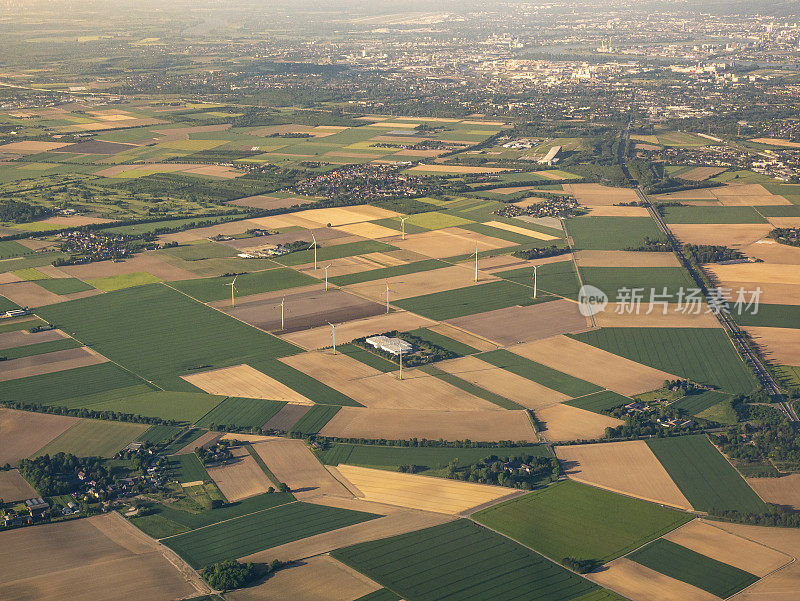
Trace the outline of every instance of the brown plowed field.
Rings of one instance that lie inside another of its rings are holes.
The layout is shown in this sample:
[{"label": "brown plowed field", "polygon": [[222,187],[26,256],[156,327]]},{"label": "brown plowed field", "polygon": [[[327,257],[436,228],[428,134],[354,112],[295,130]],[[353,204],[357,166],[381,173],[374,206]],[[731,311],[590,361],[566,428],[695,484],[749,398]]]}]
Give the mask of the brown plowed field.
[{"label": "brown plowed field", "polygon": [[639,314],[625,312],[617,313],[618,303],[609,303],[605,310],[594,315],[597,327],[680,327],[711,328],[720,327],[719,322],[713,314],[706,312],[705,307],[701,307],[699,313],[684,313],[676,309],[679,305],[673,304],[669,305],[665,315],[661,307],[655,306],[653,312],[648,315],[645,309]]},{"label": "brown plowed field", "polygon": [[26,330],[21,330],[3,333],[0,333],[0,349],[6,349],[63,339],[67,336],[59,330],[54,329],[36,333],[30,333]]},{"label": "brown plowed field", "polygon": [[494,350],[499,346],[492,342],[456,327],[447,323],[442,323],[427,328],[432,331],[443,335],[481,351]]},{"label": "brown plowed field", "polygon": [[224,465],[207,467],[207,471],[229,502],[235,502],[259,494],[265,493],[271,484],[265,473],[259,466],[246,448],[239,447],[231,450],[233,459]]},{"label": "brown plowed field", "polygon": [[200,277],[189,271],[169,264],[156,254],[148,252],[138,254],[119,263],[108,261],[99,262],[82,265],[67,266],[60,269],[71,276],[81,279],[88,279],[106,277],[128,273],[146,272],[166,281],[185,280]]},{"label": "brown plowed field", "polygon": [[85,347],[80,347],[9,360],[0,362],[0,382],[33,376],[47,374],[107,362],[107,359]]},{"label": "brown plowed field", "polygon": [[592,206],[604,206],[613,205],[625,202],[637,202],[639,199],[634,190],[629,188],[619,188],[609,187],[594,183],[581,183],[573,184],[565,183],[562,188],[568,193],[574,195],[578,202],[583,205]]},{"label": "brown plowed field", "polygon": [[535,410],[536,421],[542,426],[542,434],[548,441],[590,440],[602,438],[607,427],[616,427],[623,424],[622,420],[562,404],[557,404]]},{"label": "brown plowed field", "polygon": [[22,458],[27,458],[79,421],[79,418],[21,411],[10,409],[0,408],[0,466],[9,463],[13,466]]},{"label": "brown plowed field", "polygon": [[719,245],[737,248],[751,244],[767,235],[773,228],[768,224],[671,224],[670,228],[678,239],[685,244],[712,245]]},{"label": "brown plowed field", "polygon": [[287,403],[284,407],[269,420],[262,428],[266,431],[273,430],[289,431],[292,426],[306,413],[310,410],[311,406],[307,405],[302,405],[291,403]]},{"label": "brown plowed field", "polygon": [[329,351],[315,351],[282,358],[281,361],[348,396],[369,408],[459,411],[501,411],[500,407],[463,391],[441,380],[415,369],[405,369],[402,381],[395,372],[384,373],[341,353],[334,355]]},{"label": "brown plowed field", "polygon": [[582,250],[575,252],[575,260],[579,267],[678,267],[681,265],[673,253],[622,251]]},{"label": "brown plowed field", "polygon": [[800,366],[800,330],[792,328],[760,327],[744,327],[743,329],[751,336],[754,343],[761,349],[765,359],[779,365]]},{"label": "brown plowed field", "polygon": [[555,447],[556,454],[561,461],[566,474],[572,479],[612,491],[675,507],[689,511],[693,509],[689,503],[644,441],[628,441],[621,442]]},{"label": "brown plowed field", "polygon": [[349,437],[375,439],[408,439],[412,437],[451,441],[469,439],[475,441],[492,441],[505,440],[539,442],[526,411],[416,411],[385,409],[363,409],[351,407],[344,407],[319,431],[322,436]]},{"label": "brown plowed field", "polygon": [[679,377],[635,362],[565,336],[555,337],[514,346],[508,349],[524,357],[622,394],[628,396],[660,388],[665,379],[675,380]]},{"label": "brown plowed field", "polygon": [[475,314],[449,320],[454,325],[493,341],[504,346],[547,338],[560,334],[578,332],[588,328],[587,319],[579,313],[578,304],[567,300],[557,300],[528,306],[514,306],[482,313]]},{"label": "brown plowed field", "polygon": [[601,216],[608,217],[647,217],[650,215],[646,207],[625,206],[609,206],[597,206],[590,209],[589,215],[595,217]]},{"label": "brown plowed field", "polygon": [[747,482],[756,492],[766,502],[789,506],[796,510],[800,510],[800,474],[790,474],[777,478],[747,478]]},{"label": "brown plowed field", "polygon": [[0,471],[0,499],[7,503],[19,501],[39,496],[36,492],[20,474],[18,470],[11,470],[9,471]]},{"label": "brown plowed field", "polygon": [[626,558],[622,557],[613,561],[605,566],[603,570],[597,571],[586,575],[589,579],[620,594],[633,601],[719,601],[719,597],[693,586],[671,578]]}]

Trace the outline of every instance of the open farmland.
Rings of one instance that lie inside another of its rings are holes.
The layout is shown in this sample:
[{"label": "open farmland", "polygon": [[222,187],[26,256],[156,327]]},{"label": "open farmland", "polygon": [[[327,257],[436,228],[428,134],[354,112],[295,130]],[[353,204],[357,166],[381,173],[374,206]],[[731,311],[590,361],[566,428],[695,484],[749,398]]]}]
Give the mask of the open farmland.
[{"label": "open farmland", "polygon": [[2,434],[0,438],[0,465],[10,464],[15,465],[20,459],[27,458],[35,452],[76,424],[79,420],[73,417],[51,415],[0,408],[0,430]]},{"label": "open farmland", "polygon": [[[262,357],[266,352],[275,357],[296,352],[296,347],[202,305],[175,290],[157,284],[129,289],[52,306],[40,311],[43,317],[56,324],[80,341],[90,345],[104,355],[162,387],[183,390],[189,389],[178,376],[202,367],[226,367],[247,362],[248,357]],[[116,335],[121,329],[128,333],[124,338]]]},{"label": "open farmland", "polygon": [[604,563],[625,554],[689,521],[692,517],[681,512],[570,481],[564,481],[475,513],[473,519],[508,536],[556,561],[569,557],[596,560]]},{"label": "open farmland", "polygon": [[[246,273],[236,276],[237,297],[244,297],[255,294],[293,288],[307,285],[317,282],[313,277],[285,267],[250,273]],[[171,286],[192,297],[203,302],[220,301],[230,298],[230,284],[234,277],[226,276],[223,277],[202,278],[171,282]]]},{"label": "open farmland", "polygon": [[0,498],[5,502],[15,502],[36,497],[38,494],[20,474],[18,470],[5,470],[0,473]]},{"label": "open farmland", "polygon": [[[302,413],[296,421],[292,424],[287,421],[287,427],[281,428],[274,424],[269,426],[288,431],[292,433],[300,433],[306,435],[310,435],[319,433],[323,427],[331,421],[341,408],[336,406],[326,405],[314,405]],[[296,405],[287,405],[287,407],[296,407]]]},{"label": "open farmland", "polygon": [[197,425],[209,426],[210,424],[252,428],[261,428],[285,406],[286,402],[277,402],[260,399],[229,397],[199,419]]},{"label": "open farmland", "polygon": [[723,330],[718,328],[605,328],[570,336],[577,340],[659,370],[697,381],[716,385],[728,392],[742,394],[751,392],[757,386],[754,377],[739,356]]},{"label": "open farmland", "polygon": [[193,567],[197,569],[212,563],[245,556],[271,547],[379,517],[374,514],[297,502],[254,513],[162,540],[162,542],[175,551]]},{"label": "open farmland", "polygon": [[562,446],[556,448],[556,454],[561,461],[564,471],[571,479],[615,492],[690,511],[692,507],[644,441],[626,441],[624,442]]},{"label": "open farmland", "polygon": [[356,494],[368,501],[449,514],[459,514],[464,513],[475,507],[491,502],[496,502],[504,497],[520,494],[516,489],[432,477],[359,467],[340,463],[335,469],[340,474],[350,483],[354,485]]},{"label": "open farmland", "polygon": [[690,599],[694,601],[719,601],[719,597],[691,585],[667,576],[624,557],[612,561],[602,570],[594,572],[588,575],[589,579],[598,584],[617,591],[633,601],[684,601]]},{"label": "open farmland", "polygon": [[757,581],[758,577],[750,573],[718,561],[666,540],[657,540],[627,556],[627,558],[649,568],[707,591],[721,598],[726,598]]},{"label": "open farmland", "polygon": [[190,375],[182,376],[183,380],[204,391],[212,394],[279,401],[289,401],[297,403],[310,404],[309,400],[296,392],[289,387],[248,365],[239,365],[195,373]]},{"label": "open farmland", "polygon": [[643,245],[646,237],[652,240],[661,240],[661,235],[653,220],[648,217],[629,217],[625,218],[609,217],[593,217],[589,216],[571,219],[565,222],[567,230],[574,243],[574,247],[579,250],[624,250],[630,247],[639,247]]},{"label": "open farmland", "polygon": [[743,513],[760,513],[765,511],[765,504],[721,454],[709,441],[705,434],[670,438],[648,440],[647,444],[694,509],[701,511],[737,510]]},{"label": "open farmland", "polygon": [[148,386],[140,385],[67,400],[57,404],[73,408],[85,408],[96,411],[117,411],[134,415],[153,417],[185,423],[192,423],[207,413],[220,403],[224,397],[192,392],[153,391]]},{"label": "open farmland", "polygon": [[232,450],[233,458],[222,465],[207,467],[208,475],[212,478],[228,501],[233,502],[260,494],[266,493],[271,483],[265,474],[246,448],[240,447]]},{"label": "open farmland", "polygon": [[573,600],[612,601],[619,597],[566,570],[535,553],[499,535],[466,520],[460,520],[381,540],[363,543],[334,551],[331,555],[410,601],[454,601],[468,595],[473,601],[488,601],[501,598],[529,601],[545,599],[552,601],[569,601]]},{"label": "open farmland", "polygon": [[46,454],[53,455],[60,452],[71,453],[80,457],[92,456],[111,457],[146,430],[148,426],[143,424],[90,420],[81,420],[32,454],[38,456]]},{"label": "open farmland", "polygon": [[[170,601],[209,592],[207,585],[195,574],[174,564],[175,560],[159,545],[130,526],[115,511],[105,515],[59,524],[48,524],[6,532],[0,534],[0,559],[5,567],[0,576],[0,597],[7,599],[36,599],[42,601],[63,601],[66,590],[70,599],[78,601],[132,601],[144,598],[154,601]],[[35,552],[42,560],[34,566],[30,565],[30,555]]]}]

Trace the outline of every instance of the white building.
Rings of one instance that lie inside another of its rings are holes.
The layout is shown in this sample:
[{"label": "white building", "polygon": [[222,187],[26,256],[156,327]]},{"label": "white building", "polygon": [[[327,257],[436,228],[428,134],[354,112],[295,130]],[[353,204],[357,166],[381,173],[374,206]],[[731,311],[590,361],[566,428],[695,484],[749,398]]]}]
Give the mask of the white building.
[{"label": "white building", "polygon": [[410,353],[413,349],[413,345],[397,337],[389,337],[381,335],[373,336],[365,339],[366,343],[374,347],[375,348],[394,355],[399,355],[402,353]]}]

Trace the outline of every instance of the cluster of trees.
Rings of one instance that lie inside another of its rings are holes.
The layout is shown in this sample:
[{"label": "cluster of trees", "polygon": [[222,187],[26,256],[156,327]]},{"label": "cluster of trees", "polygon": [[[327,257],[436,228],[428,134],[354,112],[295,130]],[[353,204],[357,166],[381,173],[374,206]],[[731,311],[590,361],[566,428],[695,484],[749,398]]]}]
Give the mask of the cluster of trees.
[{"label": "cluster of trees", "polygon": [[[563,474],[559,461],[553,457],[525,456],[511,460],[507,457],[501,459],[494,454],[484,459],[469,465],[460,467],[457,458],[450,462],[446,470],[446,476],[451,479],[531,490],[537,485],[556,481]],[[526,471],[526,467],[531,470]]]},{"label": "cluster of trees", "polygon": [[28,203],[9,199],[2,199],[0,202],[0,221],[22,223],[29,222],[45,218],[53,214],[53,210],[47,207]]},{"label": "cluster of trees", "polygon": [[518,250],[513,252],[511,256],[528,260],[550,257],[570,253],[571,249],[564,247],[559,247],[555,245],[545,247],[536,247],[529,249]]},{"label": "cluster of trees", "polygon": [[800,246],[800,228],[795,227],[793,228],[775,228],[767,235],[780,243],[792,246]]},{"label": "cluster of trees", "polygon": [[738,250],[719,245],[707,245],[685,244],[683,247],[686,257],[696,265],[708,263],[718,263],[724,261],[742,259],[746,256]]},{"label": "cluster of trees", "polygon": [[643,244],[636,247],[628,247],[624,249],[627,251],[650,252],[670,252],[672,249],[668,241],[664,239],[652,239],[647,236],[645,236]]},{"label": "cluster of trees", "polygon": [[[414,352],[403,355],[403,365],[407,367],[414,367],[431,363],[438,361],[455,358],[460,356],[451,351],[422,338],[409,333],[401,333],[397,331],[392,331],[381,334],[388,337],[396,337],[412,344],[415,348]],[[394,355],[375,348],[366,343],[366,336],[352,341],[355,345],[370,351],[390,361],[399,365],[399,356]]]},{"label": "cluster of trees", "polygon": [[562,565],[580,574],[585,574],[593,571],[603,563],[593,559],[578,559],[572,556],[569,556],[561,560]]},{"label": "cluster of trees", "polygon": [[172,419],[166,420],[156,417],[144,416],[114,411],[100,411],[84,408],[76,408],[45,405],[35,405],[13,401],[8,401],[0,400],[0,406],[27,411],[59,415],[65,415],[82,418],[97,419],[157,425],[163,425],[176,426],[181,424],[177,421]]},{"label": "cluster of trees", "polygon": [[252,563],[248,563],[242,564],[235,560],[227,560],[229,561],[220,562],[207,566],[200,571],[201,575],[213,589],[221,591],[226,591],[240,588],[254,581],[260,577],[260,570]]},{"label": "cluster of trees", "polygon": [[666,428],[657,423],[656,419],[682,418],[679,411],[668,407],[658,407],[652,412],[627,414],[625,407],[618,407],[609,412],[612,416],[625,420],[625,424],[615,427],[606,427],[605,432],[605,439],[631,439],[654,436],[661,437],[691,433],[701,429],[698,423],[694,421],[687,425],[679,427]]},{"label": "cluster of trees", "polygon": [[78,472],[82,471],[86,474],[85,481],[96,480],[100,486],[104,487],[113,482],[111,474],[102,464],[102,459],[97,457],[79,458],[69,453],[61,452],[51,456],[47,454],[31,459],[22,459],[19,463],[20,474],[35,488],[40,495],[49,496],[68,494],[77,490],[79,481],[77,477]]},{"label": "cluster of trees", "polygon": [[233,441],[227,440],[220,440],[216,443],[208,447],[199,447],[195,448],[195,452],[205,466],[206,465],[223,462],[230,460],[233,456],[230,447]]},{"label": "cluster of trees", "polygon": [[719,510],[711,509],[709,512],[710,516],[727,521],[754,525],[783,527],[800,528],[800,512],[794,511],[775,504],[767,503],[768,511],[762,514],[750,513],[744,513],[734,510]]}]

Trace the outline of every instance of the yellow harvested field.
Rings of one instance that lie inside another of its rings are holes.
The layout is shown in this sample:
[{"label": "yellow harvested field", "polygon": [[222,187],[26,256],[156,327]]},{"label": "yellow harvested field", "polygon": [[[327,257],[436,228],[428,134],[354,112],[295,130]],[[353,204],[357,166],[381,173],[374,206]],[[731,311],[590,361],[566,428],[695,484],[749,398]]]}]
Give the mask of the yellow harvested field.
[{"label": "yellow harvested field", "polygon": [[629,202],[638,202],[639,199],[634,190],[627,188],[616,188],[594,183],[578,183],[576,184],[563,184],[563,189],[568,193],[573,195],[580,204],[590,206],[606,206]]},{"label": "yellow harvested field", "polygon": [[736,601],[797,601],[797,592],[800,588],[800,564],[797,560],[800,556],[800,530],[793,528],[781,528],[745,525],[720,522],[712,522],[715,526],[737,536],[792,556],[796,560],[791,563],[768,575],[731,598]]},{"label": "yellow harvested field", "polygon": [[619,442],[555,447],[555,451],[567,476],[574,480],[626,495],[690,511],[694,509],[675,484],[661,464],[644,441]]},{"label": "yellow harvested field", "polygon": [[581,250],[574,253],[575,261],[579,267],[679,267],[680,263],[673,253],[627,251],[613,250]]},{"label": "yellow harvested field", "polygon": [[733,298],[735,299],[740,289],[744,290],[745,296],[745,300],[749,298],[752,291],[758,288],[762,289],[759,302],[765,304],[773,304],[800,305],[800,284],[776,284],[760,282],[746,282],[726,281],[722,284],[733,291]]},{"label": "yellow harvested field", "polygon": [[44,152],[60,148],[68,145],[70,143],[56,142],[34,141],[21,141],[0,145],[0,153],[29,154]]},{"label": "yellow harvested field", "polygon": [[783,228],[787,228],[800,227],[800,217],[768,217],[767,219],[772,226]]},{"label": "yellow harvested field", "polygon": [[522,494],[517,489],[463,482],[454,480],[339,464],[335,469],[356,486],[366,500],[414,509],[455,515],[467,512],[472,508],[512,495]]},{"label": "yellow harvested field", "polygon": [[436,367],[484,389],[516,402],[529,409],[537,409],[565,401],[572,397],[548,388],[537,383],[492,365],[472,356],[466,356],[459,358],[436,363]]},{"label": "yellow harvested field", "polygon": [[[397,276],[382,280],[376,280],[345,286],[345,290],[367,298],[385,303],[386,297],[386,285],[388,281],[390,292],[390,302],[411,297],[462,288],[474,285],[474,268],[462,264],[449,267]],[[497,277],[487,274],[479,274],[480,284],[498,280]]]},{"label": "yellow harvested field", "polygon": [[760,259],[768,263],[777,264],[789,264],[796,265],[800,264],[800,247],[795,247],[778,243],[774,240],[768,239],[763,239],[741,249],[745,255]]},{"label": "yellow harvested field", "polygon": [[[379,122],[368,123],[368,126],[382,127],[391,128],[395,128],[399,129],[404,128],[412,129],[419,126],[421,123],[395,122],[390,122],[383,121]],[[421,121],[420,119],[416,119],[416,121]]]},{"label": "yellow harvested field", "polygon": [[[337,343],[343,344],[357,338],[373,335],[395,330],[410,330],[434,325],[436,322],[420,316],[403,311],[394,311],[390,313],[357,320],[348,321],[338,325],[336,329]],[[307,350],[315,350],[331,346],[331,334],[329,325],[290,333],[280,337]]]},{"label": "yellow harvested field", "polygon": [[449,324],[445,323],[441,323],[428,327],[430,330],[472,347],[480,351],[486,351],[498,348],[496,344],[486,339],[480,337]]},{"label": "yellow harvested field", "polygon": [[187,270],[172,265],[163,260],[161,255],[150,252],[145,252],[126,259],[121,263],[116,263],[112,261],[106,261],[80,265],[65,266],[59,269],[72,276],[83,280],[124,274],[145,272],[166,281],[171,281],[197,278],[197,275]]},{"label": "yellow harvested field", "polygon": [[626,312],[618,313],[619,303],[609,303],[605,310],[595,315],[595,322],[598,327],[682,327],[711,328],[720,327],[719,322],[713,314],[707,313],[705,307],[701,307],[699,313],[682,313],[677,304],[670,304],[667,308],[667,313],[663,314],[663,308],[658,306],[648,315],[644,306],[640,314],[630,314]]},{"label": "yellow harvested field", "polygon": [[337,497],[321,497],[305,501],[315,504],[371,513],[384,516],[365,522],[323,533],[275,547],[241,558],[245,562],[267,563],[274,559],[303,559],[323,554],[342,547],[405,533],[452,521],[454,517],[440,513],[428,512],[369,502],[362,499]]},{"label": "yellow harvested field", "polygon": [[339,226],[336,228],[350,234],[366,238],[373,239],[385,238],[395,236],[399,236],[400,232],[374,223],[364,222]]},{"label": "yellow harvested field", "polygon": [[359,223],[374,220],[395,217],[401,214],[396,212],[368,205],[359,205],[359,206],[312,209],[289,214],[293,216],[316,223],[316,227],[326,226],[329,222],[334,228],[343,225]]},{"label": "yellow harvested field", "polygon": [[[511,170],[507,168],[496,168],[459,165],[423,164],[419,164],[407,170],[413,172],[431,172],[457,174],[481,174],[503,172]],[[458,141],[454,141],[451,143],[458,143]],[[472,142],[467,143],[472,144]]]},{"label": "yellow harvested field", "polygon": [[535,410],[536,421],[542,426],[541,435],[549,441],[589,440],[602,438],[607,427],[616,427],[623,424],[622,420],[562,404],[557,404]]},{"label": "yellow harvested field", "polygon": [[800,143],[787,140],[774,138],[754,138],[749,141],[764,144],[789,148],[800,148]]},{"label": "yellow harvested field", "polygon": [[654,200],[665,201],[694,200],[705,200],[716,201],[717,197],[713,194],[713,189],[709,188],[688,190],[669,193],[655,194],[650,197]]},{"label": "yellow harvested field", "polygon": [[21,307],[37,307],[62,302],[66,299],[45,289],[31,281],[20,281],[0,284],[0,295],[4,296]]},{"label": "yellow harvested field", "polygon": [[526,343],[509,348],[512,352],[552,368],[591,382],[608,389],[628,396],[659,389],[666,379],[675,380],[677,376],[646,366],[565,336],[557,336]]},{"label": "yellow harvested field", "polygon": [[278,480],[287,484],[295,495],[302,500],[321,496],[352,497],[349,491],[329,473],[308,448],[303,440],[279,438],[256,443],[252,446]]},{"label": "yellow harvested field", "polygon": [[484,222],[484,225],[511,232],[537,239],[547,241],[560,239],[556,236],[554,236],[526,228],[513,225],[502,222],[494,221]]},{"label": "yellow harvested field", "polygon": [[[332,260],[326,264],[330,265],[328,272],[329,278],[378,269],[385,266],[365,256],[354,256],[352,257],[345,257]],[[315,277],[324,277],[324,269],[320,274],[319,264],[315,270],[313,263],[306,266],[299,266],[299,270]],[[281,295],[286,294],[283,291]]]},{"label": "yellow harvested field", "polygon": [[744,282],[782,284],[800,284],[800,265],[757,263],[742,263],[728,265],[710,264],[705,266],[706,271],[710,273],[720,281],[725,282],[731,281]]},{"label": "yellow harvested field", "polygon": [[614,206],[603,205],[590,208],[589,216],[598,217],[598,216],[609,217],[647,217],[650,215],[646,207],[627,206]]},{"label": "yellow harvested field", "polygon": [[765,359],[776,365],[800,366],[800,330],[793,328],[767,327],[754,327],[748,326],[743,328],[751,337],[754,343],[760,348]]},{"label": "yellow harvested field", "polygon": [[333,355],[330,351],[313,351],[279,359],[284,363],[337,390],[369,408],[459,411],[501,411],[498,406],[474,396],[417,369],[405,369],[401,381],[395,372],[383,373],[346,355],[340,354]]},{"label": "yellow harvested field", "polygon": [[[145,535],[114,511],[103,515],[56,524],[45,524],[30,528],[22,528],[4,533],[0,553],[3,569],[0,573],[0,598],[10,600],[69,601],[171,601],[211,592],[197,574],[182,562],[173,552]],[[36,556],[39,560],[32,563],[31,556]]]},{"label": "yellow harvested field", "polygon": [[754,206],[777,205],[790,205],[791,203],[785,197],[773,194],[763,186],[759,184],[731,184],[725,186],[711,189],[711,191],[722,204],[728,206]]},{"label": "yellow harvested field", "polygon": [[230,601],[262,601],[266,599],[290,599],[294,601],[352,601],[383,587],[326,554],[306,560],[277,571],[261,583],[256,585],[226,593],[226,598]]},{"label": "yellow harvested field", "polygon": [[514,246],[512,242],[454,227],[407,235],[405,240],[395,240],[392,244],[400,248],[435,258],[442,258],[474,253],[476,242],[479,252]]},{"label": "yellow harvested field", "polygon": [[746,478],[747,482],[756,492],[761,498],[767,502],[791,507],[796,510],[800,510],[800,474],[791,474],[776,478]]},{"label": "yellow harvested field", "polygon": [[184,380],[210,394],[285,401],[302,404],[313,404],[313,402],[290,388],[267,375],[246,364],[223,368],[182,376]]},{"label": "yellow harvested field", "polygon": [[768,224],[671,224],[670,228],[678,239],[685,244],[720,245],[737,248],[751,244],[764,237],[774,228]]},{"label": "yellow harvested field", "polygon": [[223,465],[206,467],[207,471],[229,502],[237,501],[266,492],[271,484],[266,475],[246,448],[239,447],[231,449],[233,458]]},{"label": "yellow harvested field", "polygon": [[539,442],[526,411],[416,411],[389,409],[365,409],[353,407],[343,407],[320,431],[320,435],[346,438],[395,439],[424,438],[451,441],[469,439],[475,441],[490,441],[505,440]]},{"label": "yellow harvested field", "polygon": [[719,601],[719,597],[693,586],[671,578],[626,558],[622,557],[607,564],[604,569],[586,575],[590,580],[602,586],[610,589],[633,601]]},{"label": "yellow harvested field", "polygon": [[794,560],[791,556],[763,545],[732,534],[718,527],[714,523],[696,519],[667,534],[663,538],[711,558],[751,573],[761,578]]}]

